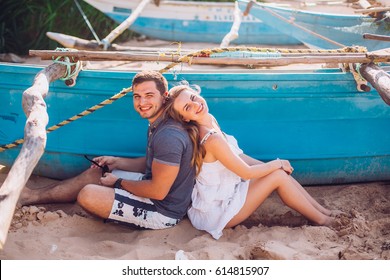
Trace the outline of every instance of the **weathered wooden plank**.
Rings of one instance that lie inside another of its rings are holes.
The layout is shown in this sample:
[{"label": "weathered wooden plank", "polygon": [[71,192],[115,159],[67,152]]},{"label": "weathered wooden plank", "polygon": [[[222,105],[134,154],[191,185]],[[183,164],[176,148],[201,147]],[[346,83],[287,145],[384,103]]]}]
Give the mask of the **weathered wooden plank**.
[{"label": "weathered wooden plank", "polygon": [[[16,204],[19,198],[21,192],[32,172],[42,155],[44,151],[46,143],[46,126],[48,122],[48,116],[44,99],[47,95],[50,82],[58,79],[64,76],[67,70],[66,66],[61,64],[56,63],[46,67],[36,75],[32,86],[24,91],[22,101],[22,106],[27,118],[24,133],[24,143],[19,154],[9,172],[4,182],[0,188],[0,250],[4,246],[15,209]],[[74,77],[70,84],[74,84]]]},{"label": "weathered wooden plank", "polygon": [[239,36],[239,30],[242,20],[242,13],[240,9],[239,10],[238,2],[235,2],[234,16],[234,20],[230,31],[228,34],[226,34],[222,41],[220,45],[221,48],[229,46],[230,42],[238,38]]},{"label": "weathered wooden plank", "polygon": [[385,102],[386,104],[390,105],[390,75],[373,63],[369,63],[371,64],[365,64],[361,65],[360,70],[361,75],[377,90],[381,97]]},{"label": "weathered wooden plank", "polygon": [[111,43],[129,27],[132,25],[146,6],[147,4],[151,2],[151,0],[142,0],[133,11],[129,17],[113,30],[103,39],[102,39],[101,43],[103,44],[103,50],[107,50]]},{"label": "weathered wooden plank", "polygon": [[390,43],[390,36],[383,35],[379,35],[366,33],[362,35],[364,39],[376,40],[385,41],[389,41]]},{"label": "weathered wooden plank", "polygon": [[42,50],[30,50],[29,54],[32,56],[38,56],[44,59],[52,59],[52,57],[61,56],[73,57],[84,61],[91,60],[105,60],[128,61],[153,61],[180,62],[192,64],[227,65],[244,65],[267,66],[278,66],[301,63],[306,64],[333,63],[369,63],[373,61],[378,62],[386,62],[390,61],[390,55],[387,54],[383,55],[376,53],[369,57],[364,53],[343,53],[339,54],[335,53],[313,54],[309,53],[298,54],[283,54],[279,57],[245,57],[241,58],[221,57],[193,57],[183,60],[179,54],[163,55],[150,53],[114,52],[84,51],[73,51],[61,52]]}]

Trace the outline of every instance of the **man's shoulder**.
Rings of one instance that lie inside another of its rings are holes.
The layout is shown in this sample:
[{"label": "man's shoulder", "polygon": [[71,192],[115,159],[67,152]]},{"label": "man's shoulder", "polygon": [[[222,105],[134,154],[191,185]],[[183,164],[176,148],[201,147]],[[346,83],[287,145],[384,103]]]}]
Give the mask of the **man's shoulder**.
[{"label": "man's shoulder", "polygon": [[157,151],[165,153],[173,152],[177,154],[182,154],[185,149],[186,151],[188,147],[192,145],[191,140],[187,132],[180,123],[176,122],[172,120],[173,121],[168,121],[163,123],[159,125],[158,129],[154,134],[152,142],[152,146],[154,147],[155,152]]},{"label": "man's shoulder", "polygon": [[182,145],[187,145],[190,143],[190,139],[188,133],[184,127],[178,122],[171,119],[168,119],[168,120],[161,124],[156,132],[154,137],[154,141],[156,141],[159,143],[171,143],[171,145],[177,145],[180,143],[184,144]]},{"label": "man's shoulder", "polygon": [[167,132],[176,131],[181,134],[187,134],[186,130],[181,123],[169,118],[161,124],[161,126],[159,130],[161,132]]}]

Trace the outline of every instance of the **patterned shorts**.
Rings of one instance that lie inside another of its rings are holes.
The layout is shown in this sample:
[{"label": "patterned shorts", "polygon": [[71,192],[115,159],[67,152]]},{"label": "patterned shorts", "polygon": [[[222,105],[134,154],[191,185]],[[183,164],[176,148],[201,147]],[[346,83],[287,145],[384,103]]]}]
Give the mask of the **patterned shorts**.
[{"label": "patterned shorts", "polygon": [[[156,207],[150,199],[139,197],[122,189],[115,189],[115,198],[110,215],[107,220],[108,221],[116,222],[133,228],[142,229],[165,229],[176,225],[181,220],[168,217],[158,212]],[[114,170],[113,173],[119,177],[130,180],[141,180],[143,174],[137,173]]]}]

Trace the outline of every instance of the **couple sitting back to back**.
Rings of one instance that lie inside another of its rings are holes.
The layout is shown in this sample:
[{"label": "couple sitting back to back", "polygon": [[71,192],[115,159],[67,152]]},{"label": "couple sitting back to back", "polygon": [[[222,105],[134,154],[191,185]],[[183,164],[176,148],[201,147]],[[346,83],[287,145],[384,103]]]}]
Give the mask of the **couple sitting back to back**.
[{"label": "couple sitting back to back", "polygon": [[191,222],[197,229],[208,231],[216,240],[220,237],[224,228],[234,227],[249,217],[275,189],[284,203],[318,225],[331,226],[335,223],[332,211],[321,206],[291,175],[293,169],[288,160],[278,159],[264,163],[245,155],[239,147],[235,138],[223,132],[215,119],[209,112],[207,103],[198,92],[186,85],[175,86],[168,92],[167,80],[157,71],[142,71],[135,76],[132,84],[134,109],[149,122],[146,156],[141,158],[126,158],[103,156],[94,159],[100,166],[107,165],[110,171],[102,176],[101,171],[95,165],[78,176],[37,190],[24,189],[19,202],[24,205],[35,203],[72,202],[76,200],[86,211],[104,219],[125,224],[131,227],[146,229],[161,229],[175,226],[187,213]]}]

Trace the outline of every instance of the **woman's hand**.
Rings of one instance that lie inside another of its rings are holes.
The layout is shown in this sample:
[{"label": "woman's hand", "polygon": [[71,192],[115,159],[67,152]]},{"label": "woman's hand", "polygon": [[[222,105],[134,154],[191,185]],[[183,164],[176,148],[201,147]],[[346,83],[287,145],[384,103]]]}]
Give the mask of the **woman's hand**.
[{"label": "woman's hand", "polygon": [[292,174],[294,170],[289,161],[287,160],[277,159],[277,160],[279,163],[279,168],[284,170],[288,175]]},{"label": "woman's hand", "polygon": [[113,187],[118,178],[118,177],[114,175],[111,173],[105,173],[103,177],[100,178],[100,183],[105,186],[112,187]]}]

